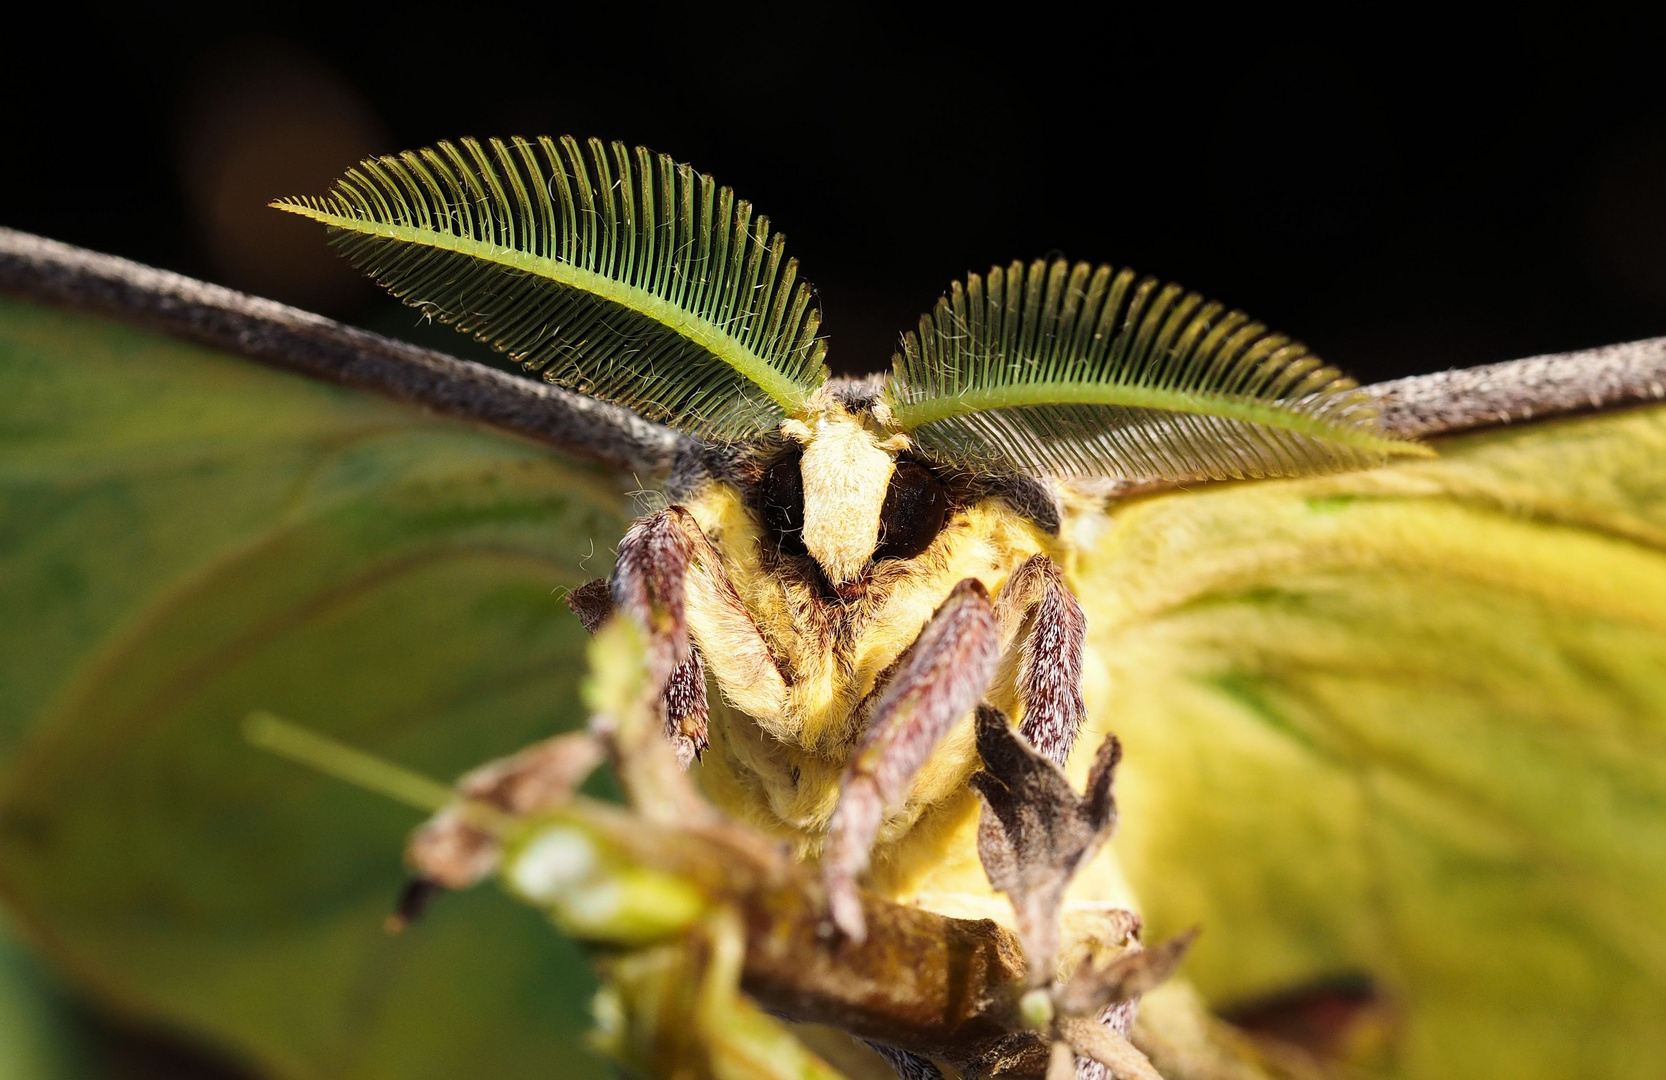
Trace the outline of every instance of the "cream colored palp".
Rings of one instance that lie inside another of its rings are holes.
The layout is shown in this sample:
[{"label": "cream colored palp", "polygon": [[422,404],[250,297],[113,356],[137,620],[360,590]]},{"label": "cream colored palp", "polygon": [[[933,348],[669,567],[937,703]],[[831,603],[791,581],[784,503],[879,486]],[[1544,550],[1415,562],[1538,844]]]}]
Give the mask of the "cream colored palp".
[{"label": "cream colored palp", "polygon": [[780,430],[803,446],[801,472],[804,488],[804,545],[834,586],[845,585],[860,576],[878,545],[881,513],[898,451],[908,446],[907,436],[884,429],[885,415],[871,421],[851,412],[823,386],[810,401],[805,419],[786,421]]}]

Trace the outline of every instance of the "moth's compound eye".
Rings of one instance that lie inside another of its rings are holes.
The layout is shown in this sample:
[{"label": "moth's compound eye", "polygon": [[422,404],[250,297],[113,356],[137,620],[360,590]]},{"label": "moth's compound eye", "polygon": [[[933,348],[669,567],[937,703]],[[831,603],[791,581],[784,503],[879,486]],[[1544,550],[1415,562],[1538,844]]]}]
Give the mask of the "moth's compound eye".
[{"label": "moth's compound eye", "polygon": [[804,490],[799,455],[794,455],[769,466],[763,473],[755,489],[754,496],[758,512],[780,552],[791,555],[807,555],[803,538],[804,516]]},{"label": "moth's compound eye", "polygon": [[931,471],[915,462],[897,462],[881,511],[880,540],[873,559],[905,559],[914,557],[926,549],[941,530],[947,511],[947,498],[941,483]]}]

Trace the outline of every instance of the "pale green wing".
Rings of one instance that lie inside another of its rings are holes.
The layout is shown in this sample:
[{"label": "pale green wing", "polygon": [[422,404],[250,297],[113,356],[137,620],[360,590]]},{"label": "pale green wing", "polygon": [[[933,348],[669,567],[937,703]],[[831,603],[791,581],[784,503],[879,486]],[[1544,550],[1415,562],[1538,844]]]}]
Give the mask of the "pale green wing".
[{"label": "pale green wing", "polygon": [[212,1040],[271,1077],[451,1079],[462,1076],[605,1076],[602,1064],[577,1048],[592,983],[587,963],[537,915],[489,888],[443,899],[428,922],[396,939],[381,925],[404,879],[399,852],[417,815],[249,748],[238,727],[250,709],[270,709],[443,779],[576,722],[584,635],[558,592],[607,571],[608,544],[622,532],[623,500],[611,475],[573,465],[531,443],[83,314],[0,298],[0,900],[57,968],[112,1006]]},{"label": "pale green wing", "polygon": [[1412,1080],[1646,1080],[1666,1072],[1666,514],[1666,405],[1434,440],[1440,457],[1353,474],[1173,493],[1118,504],[1076,578],[1104,670],[1092,680],[1105,696],[1091,723],[1124,739],[1119,850],[1157,938],[1195,923],[1205,928],[1186,970],[1216,1005],[1231,1005],[1339,975],[1366,973],[1396,1001],[1402,1022],[1388,1054],[1368,1072]]},{"label": "pale green wing", "polygon": [[1374,464],[1394,455],[1423,453],[1423,447],[1381,434],[1372,400],[1300,344],[1199,295],[1112,267],[1057,261],[1017,263],[957,282],[914,332],[905,333],[887,393],[897,422],[922,449],[951,459],[996,463],[1020,472],[1149,481],[1298,475]]},{"label": "pale green wing", "polygon": [[727,439],[756,434],[798,410],[825,376],[819,314],[810,285],[798,281],[796,260],[785,257],[783,237],[729,189],[663,155],[591,139],[585,148],[569,138],[452,143],[364,161],[344,175],[327,196],[282,199],[272,205],[325,223],[345,256],[404,301],[506,352],[551,383],[605,400],[705,439]]}]

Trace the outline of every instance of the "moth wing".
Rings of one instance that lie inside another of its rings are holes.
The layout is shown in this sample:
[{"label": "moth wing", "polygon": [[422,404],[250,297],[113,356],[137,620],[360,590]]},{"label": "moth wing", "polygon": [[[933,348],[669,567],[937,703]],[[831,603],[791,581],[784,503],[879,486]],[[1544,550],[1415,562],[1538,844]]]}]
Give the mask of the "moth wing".
[{"label": "moth wing", "polygon": [[1158,938],[1195,924],[1205,928],[1185,971],[1217,1007],[1361,973],[1393,1000],[1398,1030],[1384,1054],[1363,1063],[1370,1075],[1422,1078],[1640,1078],[1666,1071],[1666,1064],[1666,683],[1666,406],[1646,406],[1434,440],[1439,456],[1351,474],[1166,493],[1116,505],[1076,575],[1104,670],[1093,677],[1102,697],[1089,722],[1124,739],[1119,852]]},{"label": "moth wing", "polygon": [[623,531],[620,487],[612,477],[513,437],[83,313],[0,296],[0,728],[0,889],[9,923],[110,1006],[204,1036],[271,1076],[532,1076],[561,1061],[563,1076],[603,1076],[601,1063],[575,1050],[592,984],[587,964],[533,911],[488,888],[445,898],[417,931],[391,939],[380,930],[404,878],[399,855],[412,813],[251,749],[238,734],[245,713],[264,708],[442,779],[580,721],[577,690],[584,632],[551,594],[607,571],[607,554],[588,543]]}]

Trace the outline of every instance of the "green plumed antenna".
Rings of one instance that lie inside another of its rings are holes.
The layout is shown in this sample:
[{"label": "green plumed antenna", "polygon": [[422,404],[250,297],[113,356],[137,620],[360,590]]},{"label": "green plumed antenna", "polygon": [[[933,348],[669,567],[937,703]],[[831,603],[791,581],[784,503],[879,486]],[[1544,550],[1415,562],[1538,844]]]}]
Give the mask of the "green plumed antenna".
[{"label": "green plumed antenna", "polygon": [[1059,260],[998,268],[958,283],[903,339],[887,394],[897,422],[923,450],[948,458],[1063,476],[1100,476],[1139,481],[1252,478],[1297,475],[1377,464],[1392,454],[1430,454],[1422,445],[1392,439],[1378,432],[1376,406],[1351,380],[1317,360],[1304,346],[1202,296],[1125,270]]},{"label": "green plumed antenna", "polygon": [[345,174],[325,197],[282,198],[271,205],[323,222],[348,258],[402,300],[511,355],[546,381],[620,405],[703,439],[739,439],[769,428],[799,409],[825,376],[819,308],[767,219],[693,168],[643,149],[569,138],[478,142],[472,139],[363,161]]}]

